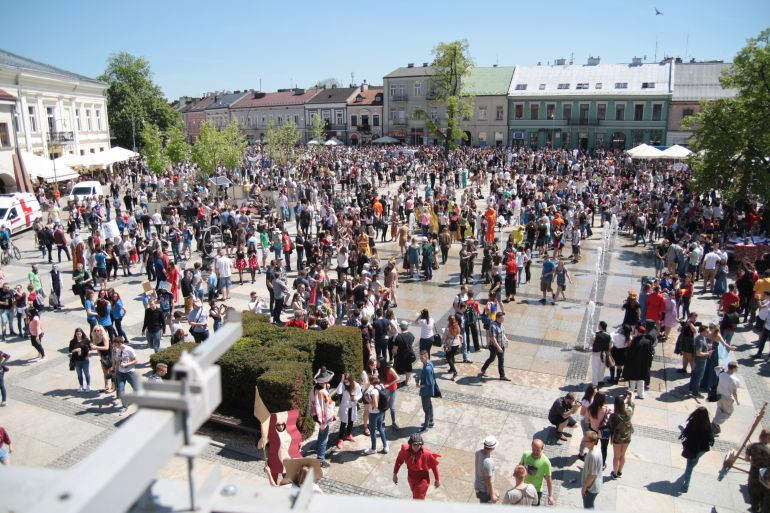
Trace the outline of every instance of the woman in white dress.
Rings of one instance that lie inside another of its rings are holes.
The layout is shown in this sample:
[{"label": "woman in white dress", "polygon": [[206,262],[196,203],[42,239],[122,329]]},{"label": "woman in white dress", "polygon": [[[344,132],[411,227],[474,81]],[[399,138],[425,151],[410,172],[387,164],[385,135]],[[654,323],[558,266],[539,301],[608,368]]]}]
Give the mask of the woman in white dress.
[{"label": "woman in white dress", "polygon": [[362,390],[360,385],[356,382],[351,374],[346,372],[332,396],[340,396],[340,400],[338,414],[340,421],[338,440],[336,445],[337,449],[341,448],[344,440],[354,441],[352,434],[353,425],[357,417],[358,402],[362,397]]}]

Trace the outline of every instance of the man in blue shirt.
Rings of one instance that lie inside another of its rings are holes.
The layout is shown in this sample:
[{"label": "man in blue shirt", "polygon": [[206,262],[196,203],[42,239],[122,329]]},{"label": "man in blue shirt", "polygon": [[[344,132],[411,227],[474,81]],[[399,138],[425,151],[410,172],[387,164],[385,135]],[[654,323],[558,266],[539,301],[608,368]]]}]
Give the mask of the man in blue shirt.
[{"label": "man in blue shirt", "polygon": [[555,305],[556,296],[552,288],[552,284],[554,276],[554,272],[557,264],[546,254],[544,258],[543,267],[541,276],[540,287],[543,296],[539,303],[546,304],[547,291],[552,294],[553,304]]},{"label": "man in blue shirt", "polygon": [[421,372],[419,387],[419,394],[421,398],[423,412],[425,416],[425,420],[422,426],[421,432],[425,432],[430,428],[434,427],[432,400],[435,394],[435,386],[436,384],[433,364],[429,361],[429,357],[427,351],[421,351],[420,356],[420,360],[423,364],[423,368]]},{"label": "man in blue shirt", "polygon": [[98,247],[96,251],[93,256],[95,263],[95,272],[101,286],[101,288],[105,288],[107,277],[107,272],[106,263],[107,255],[101,247]]}]

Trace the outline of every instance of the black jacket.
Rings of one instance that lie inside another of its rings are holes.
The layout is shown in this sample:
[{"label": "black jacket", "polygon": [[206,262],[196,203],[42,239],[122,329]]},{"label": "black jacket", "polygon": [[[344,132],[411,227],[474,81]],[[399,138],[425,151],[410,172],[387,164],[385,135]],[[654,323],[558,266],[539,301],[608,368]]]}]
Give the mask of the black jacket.
[{"label": "black jacket", "polygon": [[652,347],[647,336],[637,336],[631,340],[631,345],[626,348],[624,372],[624,378],[630,380],[648,380],[650,377],[650,370],[652,363],[653,354]]},{"label": "black jacket", "polygon": [[145,311],[145,315],[142,330],[144,332],[153,332],[157,331],[162,330],[164,322],[164,318],[163,313],[160,308],[154,309],[148,307]]}]

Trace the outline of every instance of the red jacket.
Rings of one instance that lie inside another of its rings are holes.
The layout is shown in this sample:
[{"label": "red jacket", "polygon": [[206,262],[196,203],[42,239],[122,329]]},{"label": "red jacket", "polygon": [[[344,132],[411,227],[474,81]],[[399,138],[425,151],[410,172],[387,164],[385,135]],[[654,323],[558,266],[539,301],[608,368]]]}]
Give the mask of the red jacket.
[{"label": "red jacket", "polygon": [[660,293],[653,293],[646,297],[646,314],[647,320],[659,321],[662,317],[662,314],[665,310],[665,301]]},{"label": "red jacket", "polygon": [[394,465],[394,474],[397,474],[402,464],[406,464],[409,473],[416,472],[427,472],[432,469],[435,481],[439,481],[438,459],[442,456],[423,447],[417,453],[411,452],[409,444],[402,444],[401,448]]}]

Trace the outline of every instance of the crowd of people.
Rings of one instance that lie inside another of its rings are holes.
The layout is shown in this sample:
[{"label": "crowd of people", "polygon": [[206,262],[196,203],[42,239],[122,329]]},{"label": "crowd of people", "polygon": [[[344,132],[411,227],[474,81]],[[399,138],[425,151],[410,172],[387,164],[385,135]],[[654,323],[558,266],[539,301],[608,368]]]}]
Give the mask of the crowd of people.
[{"label": "crowd of people", "polygon": [[[276,166],[254,145],[239,168],[216,170],[245,192],[241,201],[228,186],[212,186],[191,163],[178,166],[153,176],[141,160],[121,165],[105,178],[105,196],[71,201],[62,209],[57,198],[33,231],[43,258],[53,263],[53,246],[72,263],[73,293],[80,298],[88,328],[77,329],[68,347],[81,391],[90,391],[89,355],[99,355],[106,392],[124,393],[125,382],[138,387],[136,344],[121,327],[127,309],[115,287],[124,279],[145,274],[142,294],[145,311],[142,334],[153,351],[187,339],[202,343],[225,322],[233,287],[248,287],[264,276],[267,298],[252,291],[247,308],[290,328],[321,330],[340,323],[361,330],[365,372],[360,376],[344,375],[334,393],[318,382],[310,406],[320,424],[316,454],[324,469],[331,421],[340,419],[336,448],[353,439],[353,426],[361,406],[370,447],[364,454],[376,452],[378,435],[387,454],[386,413],[396,434],[397,390],[416,384],[424,412],[423,433],[433,427],[432,399],[440,395],[435,365],[448,365],[447,379],[455,380],[471,353],[488,350],[480,378],[496,360],[500,380],[507,381],[504,362],[509,340],[516,337],[505,324],[507,305],[534,280],[543,305],[565,301],[573,280],[568,265],[581,261],[581,246],[597,227],[617,226],[638,244],[651,245],[651,271],[623,302],[624,322],[611,332],[602,321],[591,348],[591,380],[581,401],[570,395],[557,400],[548,415],[559,439],[567,440],[575,412],[581,411],[584,501],[590,508],[600,489],[610,441],[613,447],[611,478],[621,478],[631,435],[635,401],[644,399],[656,346],[676,336],[675,349],[682,357],[682,373],[690,372],[689,394],[699,397],[703,390],[718,398],[718,415],[711,421],[706,410],[695,410],[683,437],[691,447],[682,487],[686,491],[696,461],[711,442],[737,402],[737,364],[729,358],[732,337],[742,320],[759,330],[758,356],[770,334],[770,252],[760,258],[731,261],[731,245],[770,233],[770,214],[760,203],[722,201],[718,193],[698,194],[690,190],[691,172],[687,165],[655,161],[639,163],[620,151],[511,148],[465,148],[449,151],[430,146],[409,153],[384,147],[310,149],[294,164]],[[60,265],[52,264],[47,294],[35,263],[25,284],[0,290],[1,335],[27,333],[41,360],[45,358],[40,313],[49,294],[49,307],[59,309],[63,292]],[[500,497],[493,487],[495,438],[488,437],[476,458],[476,492],[481,502],[539,503],[547,483],[547,503],[553,503],[551,468],[538,440],[513,473],[517,486]],[[437,268],[458,265],[460,287],[443,326],[425,309],[414,318],[398,319],[399,284],[433,280]],[[412,437],[399,454],[393,480],[404,463],[415,498],[425,498],[429,469],[438,487],[438,455],[423,448],[422,438]],[[695,293],[713,293],[721,319],[702,326],[689,306]],[[615,386],[627,380],[630,392],[611,398],[598,388]],[[408,330],[414,324],[419,340]]]}]

